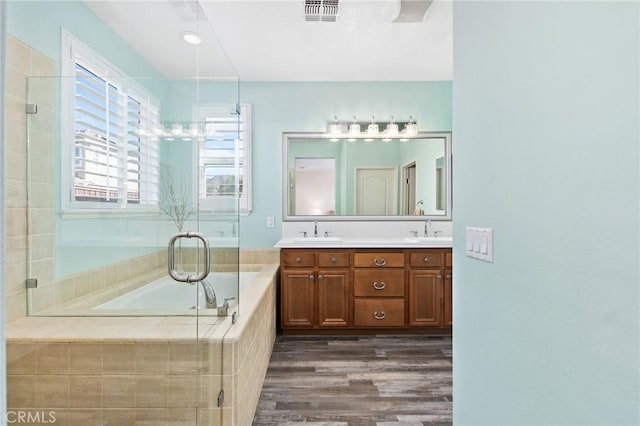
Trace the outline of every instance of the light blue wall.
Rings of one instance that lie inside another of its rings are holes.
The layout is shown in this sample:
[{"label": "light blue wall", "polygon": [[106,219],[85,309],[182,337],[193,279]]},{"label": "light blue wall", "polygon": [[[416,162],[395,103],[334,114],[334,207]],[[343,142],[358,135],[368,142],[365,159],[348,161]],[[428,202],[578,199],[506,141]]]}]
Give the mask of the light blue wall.
[{"label": "light blue wall", "polygon": [[[354,115],[367,121],[372,115],[381,120],[388,119],[392,114],[397,122],[412,115],[416,120],[421,131],[450,131],[452,126],[451,103],[451,82],[244,82],[240,81],[240,101],[252,103],[253,136],[253,213],[240,219],[241,246],[252,248],[271,247],[281,238],[282,200],[282,131],[325,131],[336,114],[339,120],[350,120]],[[200,92],[202,99],[218,99],[222,102],[232,102],[237,94],[231,84],[200,82]],[[187,99],[186,94],[193,92],[188,83],[172,84],[171,93],[175,93],[177,99]],[[269,215],[276,218],[276,228],[266,228],[266,219]],[[175,102],[175,116],[188,109],[179,102]]]},{"label": "light blue wall", "polygon": [[10,0],[7,2],[7,32],[11,35],[53,59],[60,70],[61,38],[61,28],[65,29],[78,38],[85,44],[118,67],[130,77],[137,77],[151,78],[162,83],[156,91],[163,92],[164,77],[151,65],[131,48],[126,42],[79,0],[63,1],[32,1]]},{"label": "light blue wall", "polygon": [[[635,2],[482,2],[454,2],[453,24],[454,32],[454,253],[454,424],[462,425],[640,425],[639,362],[639,217],[639,4]],[[465,226],[493,227],[496,247],[494,264],[465,258]]]}]

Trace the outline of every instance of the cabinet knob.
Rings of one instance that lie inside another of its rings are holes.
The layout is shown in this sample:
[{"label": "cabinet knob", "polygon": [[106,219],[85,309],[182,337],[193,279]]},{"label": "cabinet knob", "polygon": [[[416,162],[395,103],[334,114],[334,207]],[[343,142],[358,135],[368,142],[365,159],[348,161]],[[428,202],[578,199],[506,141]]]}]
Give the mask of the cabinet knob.
[{"label": "cabinet knob", "polygon": [[297,263],[301,263],[302,259],[301,257],[296,257],[295,262]]},{"label": "cabinet knob", "polygon": [[373,313],[373,317],[377,320],[381,320],[385,319],[386,315],[387,314],[383,311],[382,310],[379,314],[378,311],[374,311]]},{"label": "cabinet knob", "polygon": [[446,277],[447,279],[451,279],[452,275],[453,274],[447,274]]},{"label": "cabinet knob", "polygon": [[333,264],[337,263],[337,259],[334,257],[331,258],[331,263],[335,263]]},{"label": "cabinet knob", "polygon": [[438,280],[442,280],[442,275],[438,275],[437,278]]},{"label": "cabinet knob", "polygon": [[387,261],[385,258],[377,259],[379,258],[374,258],[373,262],[375,266],[380,267],[382,267],[386,265]]},{"label": "cabinet knob", "polygon": [[428,257],[426,257],[422,260],[426,263],[429,263],[431,259]]},{"label": "cabinet knob", "polygon": [[320,274],[319,276],[318,274],[318,279],[321,280],[325,279],[324,278],[324,275]]},{"label": "cabinet knob", "polygon": [[314,280],[314,276],[315,275],[311,274],[308,276],[309,280]]},{"label": "cabinet knob", "polygon": [[377,281],[373,283],[373,288],[377,290],[382,290],[386,287],[386,283],[382,281],[379,284]]}]

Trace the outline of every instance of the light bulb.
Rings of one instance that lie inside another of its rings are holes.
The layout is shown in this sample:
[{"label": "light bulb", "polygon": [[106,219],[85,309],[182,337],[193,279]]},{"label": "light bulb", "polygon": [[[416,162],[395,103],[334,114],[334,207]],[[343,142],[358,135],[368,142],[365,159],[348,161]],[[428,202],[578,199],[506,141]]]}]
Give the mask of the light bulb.
[{"label": "light bulb", "polygon": [[379,132],[379,127],[377,123],[375,123],[375,118],[376,117],[372,116],[372,120],[370,124],[368,125],[367,129],[367,133],[370,135],[377,135]]},{"label": "light bulb", "polygon": [[353,121],[350,125],[349,128],[349,132],[352,136],[356,136],[360,135],[360,125],[356,122],[356,118],[354,115]]},{"label": "light bulb", "polygon": [[399,128],[398,130],[398,126],[394,121],[393,116],[391,116],[391,120],[387,125],[386,129],[387,135],[391,136],[395,136],[398,134]]},{"label": "light bulb", "polygon": [[338,124],[337,117],[338,116],[334,116],[334,122],[330,125],[329,129],[329,133],[334,136],[340,135],[342,132],[342,127],[339,122]]},{"label": "light bulb", "polygon": [[409,121],[405,126],[405,134],[408,136],[413,136],[417,135],[418,131],[417,130],[417,125],[413,120],[412,116],[410,116]]}]

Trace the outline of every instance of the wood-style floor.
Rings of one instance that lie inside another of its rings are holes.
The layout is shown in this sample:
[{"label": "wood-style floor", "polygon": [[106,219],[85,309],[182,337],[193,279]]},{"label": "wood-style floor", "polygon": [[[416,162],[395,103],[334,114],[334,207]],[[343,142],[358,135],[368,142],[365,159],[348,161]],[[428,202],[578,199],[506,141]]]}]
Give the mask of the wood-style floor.
[{"label": "wood-style floor", "polygon": [[254,420],[252,425],[306,425],[339,426],[450,425],[452,421],[452,380],[451,337],[436,336],[278,336],[270,362]]}]

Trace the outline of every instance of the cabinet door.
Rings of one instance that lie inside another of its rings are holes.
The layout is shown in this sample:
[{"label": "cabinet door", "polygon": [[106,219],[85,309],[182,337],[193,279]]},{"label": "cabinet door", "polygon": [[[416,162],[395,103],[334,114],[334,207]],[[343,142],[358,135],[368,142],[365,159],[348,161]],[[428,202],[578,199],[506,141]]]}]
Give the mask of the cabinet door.
[{"label": "cabinet door", "polygon": [[314,272],[311,268],[307,270],[302,270],[284,271],[282,275],[281,286],[282,293],[281,295],[282,299],[281,314],[283,327],[312,327],[314,322]]},{"label": "cabinet door", "polygon": [[452,270],[448,269],[449,270],[445,270],[444,289],[444,326],[452,326]]},{"label": "cabinet door", "polygon": [[349,326],[350,309],[349,274],[349,270],[320,270],[317,275],[318,295],[318,325],[321,327],[344,327]]},{"label": "cabinet door", "polygon": [[409,324],[413,326],[441,326],[443,321],[441,308],[443,301],[443,278],[441,270],[418,270],[410,272],[409,293]]}]

